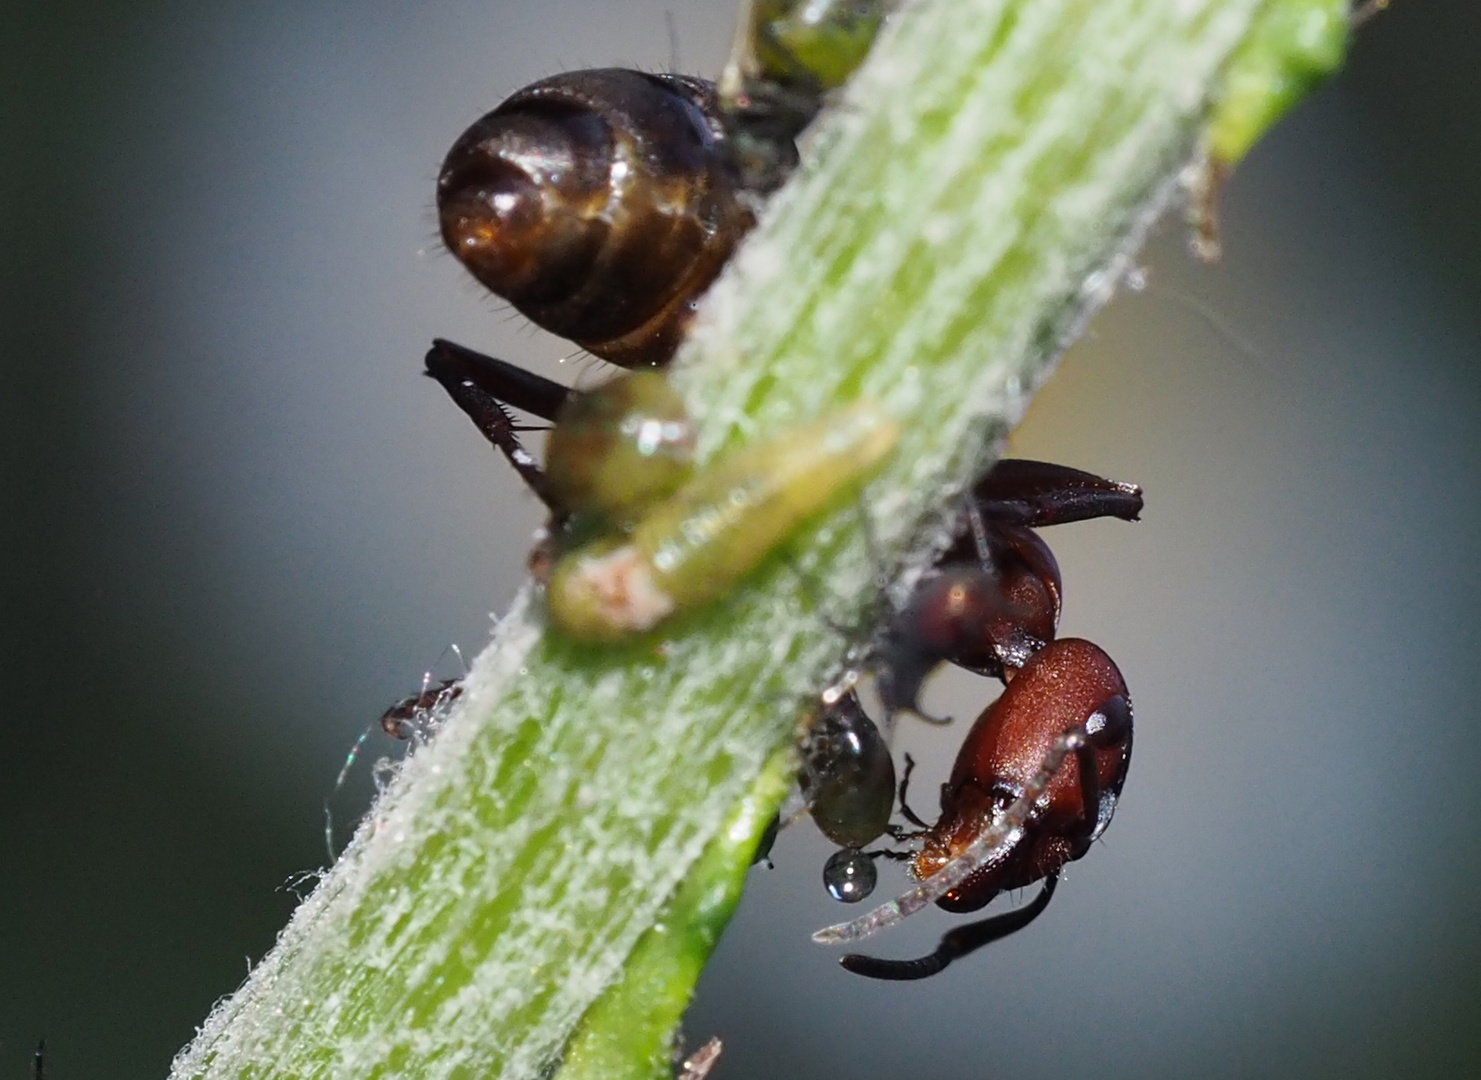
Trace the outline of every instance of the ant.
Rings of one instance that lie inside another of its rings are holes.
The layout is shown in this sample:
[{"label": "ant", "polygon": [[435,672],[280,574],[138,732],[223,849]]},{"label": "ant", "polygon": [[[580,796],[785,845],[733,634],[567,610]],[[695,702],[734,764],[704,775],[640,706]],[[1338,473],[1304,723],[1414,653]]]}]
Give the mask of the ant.
[{"label": "ant", "polygon": [[[975,486],[957,524],[957,538],[920,580],[875,644],[876,683],[889,716],[908,710],[925,717],[916,701],[923,679],[942,661],[1008,682],[1054,638],[1061,608],[1062,584],[1057,561],[1033,528],[1106,516],[1136,521],[1143,506],[1140,488],[1060,465],[1020,459],[1002,459]],[[893,851],[863,852],[863,846],[888,831],[898,840],[920,837],[888,826],[895,796],[893,764],[885,743],[851,688],[829,693],[804,742],[803,792],[821,832],[841,847],[824,866],[824,885],[835,899],[855,903],[870,894],[876,881],[875,857],[910,858]],[[900,803],[907,818],[924,830],[931,828],[910,810],[904,796],[912,763],[907,756],[907,776],[900,786]]]},{"label": "ant", "polygon": [[[438,204],[443,240],[475,277],[541,326],[620,366],[662,366],[672,357],[700,297],[753,223],[752,196],[773,190],[796,165],[794,138],[864,53],[847,62],[836,84],[815,78],[812,88],[791,96],[766,17],[797,8],[785,0],[759,0],[751,8],[721,91],[700,79],[608,69],[558,75],[521,90],[467,131],[448,154],[438,181]],[[1130,706],[1114,664],[1089,642],[1052,641],[1061,605],[1058,564],[1032,528],[1098,516],[1137,517],[1140,490],[1053,465],[1001,463],[975,487],[954,542],[888,625],[876,646],[881,692],[888,712],[914,711],[924,677],[942,660],[1012,682],[974,726],[943,795],[943,814],[934,827],[905,811],[922,830],[913,865],[923,884],[879,919],[891,920],[935,899],[956,910],[978,909],[999,892],[1043,879],[1042,894],[1024,909],[948,935],[932,958],[901,964],[852,955],[848,968],[880,978],[918,978],[1030,921],[1048,904],[1062,864],[1080,856],[1109,820],[1130,753]],[[850,693],[821,709],[805,773],[815,819],[844,849],[838,869],[874,864],[858,849],[884,831],[894,803],[893,766],[882,738]],[[562,522],[571,512],[564,465],[553,479],[521,445],[511,407],[556,424],[576,394],[562,385],[440,339],[427,355],[427,369]],[[852,7],[863,18],[865,49],[883,15],[883,4]],[[1073,697],[1076,687],[1106,691],[1086,712]],[[760,135],[760,171],[746,166],[747,139]],[[873,884],[859,878],[850,898],[862,898]],[[537,570],[548,567],[549,549],[536,549]]]},{"label": "ant", "polygon": [[621,367],[660,366],[668,362],[683,337],[698,300],[755,221],[720,150],[723,140],[714,85],[700,78],[616,69],[596,69],[558,74],[523,88],[467,129],[446,155],[436,186],[439,221],[444,244],[484,286],[507,300],[534,323]]},{"label": "ant", "polygon": [[878,681],[887,707],[920,711],[915,701],[923,677],[942,660],[1003,680],[1007,689],[978,718],[964,741],[941,797],[941,816],[930,825],[911,810],[906,797],[911,761],[899,789],[901,812],[919,831],[889,830],[894,839],[920,841],[914,853],[844,851],[830,860],[830,892],[849,887],[848,900],[867,895],[874,877],[860,862],[875,856],[908,859],[920,885],[895,901],[851,923],[828,928],[814,936],[819,942],[856,941],[934,901],[950,912],[978,911],[1001,892],[1044,881],[1039,896],[1022,908],[950,931],[932,954],[916,960],[895,962],[852,953],[841,960],[846,969],[872,978],[903,980],[934,976],[949,963],[1028,925],[1048,907],[1064,864],[1082,857],[1111,821],[1129,765],[1132,741],[1132,708],[1124,679],[1106,652],[1083,639],[1055,639],[1063,586],[1054,556],[1030,529],[1106,515],[1136,521],[1143,504],[1140,488],[1049,463],[1003,459],[975,486],[957,538],[883,633]]},{"label": "ant", "polygon": [[937,974],[950,963],[1027,926],[1048,907],[1064,864],[1082,857],[1110,823],[1124,782],[1132,747],[1132,705],[1123,677],[1107,653],[1088,641],[1068,637],[1047,644],[1018,668],[1002,695],[979,716],[963,744],[941,796],[941,817],[929,827],[908,808],[902,783],[902,810],[922,831],[901,836],[922,841],[910,868],[921,885],[861,919],[817,932],[820,944],[855,940],[881,929],[933,901],[952,913],[979,910],[1004,891],[1044,882],[1035,900],[1015,910],[949,931],[930,955],[902,962],[849,953],[840,962],[850,972],[877,979],[914,980]]},{"label": "ant", "polygon": [[[438,221],[445,246],[485,286],[536,324],[621,367],[664,366],[671,359],[703,295],[755,220],[754,197],[774,191],[799,164],[794,140],[866,55],[890,6],[879,0],[755,0],[744,7],[720,87],[696,77],[599,68],[554,75],[519,90],[461,134],[443,161],[437,184]],[[556,515],[567,509],[520,443],[510,406],[554,423],[568,391],[505,362],[439,339],[427,356],[427,368]]]},{"label": "ant", "polygon": [[880,0],[758,0],[744,9],[721,87],[699,77],[608,68],[561,73],[522,88],[466,130],[447,153],[436,184],[440,232],[447,247],[482,284],[540,326],[621,367],[662,366],[674,355],[701,296],[756,220],[747,195],[772,192],[798,164],[795,138],[864,58],[886,13]]}]

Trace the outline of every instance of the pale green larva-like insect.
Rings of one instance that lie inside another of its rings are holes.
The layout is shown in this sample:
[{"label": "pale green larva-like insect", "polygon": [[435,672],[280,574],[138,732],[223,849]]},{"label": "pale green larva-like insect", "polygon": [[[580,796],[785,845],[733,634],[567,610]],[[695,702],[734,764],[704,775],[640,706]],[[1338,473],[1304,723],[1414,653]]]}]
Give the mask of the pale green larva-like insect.
[{"label": "pale green larva-like insect", "polygon": [[664,375],[653,370],[625,373],[594,389],[569,396],[547,441],[545,471],[547,484],[562,508],[569,513],[595,515],[618,523],[678,488],[693,472],[694,433],[682,400]]},{"label": "pale green larva-like insect", "polygon": [[652,630],[669,617],[719,599],[805,521],[866,478],[893,449],[900,427],[871,404],[861,402],[763,441],[736,450],[695,475],[669,497],[648,508],[627,535],[601,538],[562,557],[551,573],[547,595],[551,617],[562,630],[581,641],[618,642]]},{"label": "pale green larva-like insect", "polygon": [[1219,248],[1216,202],[1222,181],[1265,132],[1310,91],[1338,69],[1344,58],[1353,18],[1349,0],[1270,0],[1260,11],[1243,42],[1231,56],[1217,90],[1202,142],[1205,164],[1194,188],[1194,250],[1205,259],[1218,258]]}]

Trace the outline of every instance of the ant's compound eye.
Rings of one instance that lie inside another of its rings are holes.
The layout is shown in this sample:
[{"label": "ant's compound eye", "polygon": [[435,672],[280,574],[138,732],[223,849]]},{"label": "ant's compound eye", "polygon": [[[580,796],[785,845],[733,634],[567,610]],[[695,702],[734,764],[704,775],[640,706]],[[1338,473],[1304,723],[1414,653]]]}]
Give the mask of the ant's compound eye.
[{"label": "ant's compound eye", "polygon": [[674,491],[692,472],[694,434],[681,398],[662,374],[648,371],[628,373],[592,390],[571,395],[550,434],[546,454],[546,478],[561,508],[574,513],[591,513],[616,520]]},{"label": "ant's compound eye", "polygon": [[823,871],[824,886],[833,899],[846,903],[858,902],[868,897],[874,890],[877,880],[877,871],[872,858],[855,848],[845,848],[834,853],[826,862]]}]

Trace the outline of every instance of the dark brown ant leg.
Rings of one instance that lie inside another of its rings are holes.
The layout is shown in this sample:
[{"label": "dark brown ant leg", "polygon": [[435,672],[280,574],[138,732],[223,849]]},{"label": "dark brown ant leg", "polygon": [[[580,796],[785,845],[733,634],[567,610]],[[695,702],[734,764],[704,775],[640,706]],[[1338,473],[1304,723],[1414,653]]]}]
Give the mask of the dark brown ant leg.
[{"label": "dark brown ant leg", "polygon": [[435,339],[426,357],[427,373],[445,386],[450,381],[469,384],[505,406],[514,408],[553,423],[570,394],[570,389],[559,383],[509,363],[443,339]]},{"label": "dark brown ant leg", "polygon": [[929,830],[930,826],[915,813],[909,806],[907,800],[908,785],[916,763],[910,753],[905,753],[904,758],[905,765],[902,778],[899,785],[898,796],[901,814],[910,822],[920,828]]},{"label": "dark brown ant leg", "polygon": [[1140,486],[1113,481],[1079,470],[1051,463],[1022,459],[1002,459],[973,487],[972,496],[983,516],[992,520],[1035,528],[1102,517],[1114,517],[1129,521],[1137,520],[1144,504]]},{"label": "dark brown ant leg", "polygon": [[852,973],[881,980],[908,981],[926,978],[937,974],[954,961],[1026,927],[1047,908],[1057,885],[1058,871],[1045,877],[1043,887],[1032,902],[1009,912],[955,928],[943,935],[937,948],[932,954],[913,960],[889,960],[858,954],[845,955],[840,961],[841,966]]},{"label": "dark brown ant leg", "polygon": [[[541,378],[514,367],[443,341],[437,341],[426,356],[427,374],[438,381],[489,442],[501,452],[535,494],[555,513],[561,512],[540,467],[518,438],[518,432],[524,429],[516,425],[508,409],[510,403],[522,408],[518,401],[525,400],[544,408],[550,404],[550,396],[525,395],[523,389],[539,388],[535,383],[511,382],[515,390],[509,397],[490,391],[488,374],[492,369],[474,363],[471,358],[507,367],[533,380]],[[558,389],[565,395],[565,388],[547,380],[541,380]]]},{"label": "dark brown ant leg", "polygon": [[893,724],[898,714],[907,712],[930,724],[944,726],[953,722],[953,717],[932,715],[923,711],[918,701],[924,682],[942,662],[939,656],[916,649],[899,648],[892,651],[889,663],[882,666],[876,675],[876,686],[890,723]]},{"label": "dark brown ant leg", "polygon": [[[889,861],[904,862],[913,860],[917,853],[913,851],[899,851],[891,849],[862,850],[861,854],[871,859],[883,858]],[[919,834],[909,834],[913,836]]]}]

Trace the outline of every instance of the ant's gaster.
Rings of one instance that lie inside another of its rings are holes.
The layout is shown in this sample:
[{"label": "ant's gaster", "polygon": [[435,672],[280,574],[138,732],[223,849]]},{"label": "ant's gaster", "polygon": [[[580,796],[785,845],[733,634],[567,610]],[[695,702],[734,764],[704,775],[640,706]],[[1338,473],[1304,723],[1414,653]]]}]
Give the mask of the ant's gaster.
[{"label": "ant's gaster", "polygon": [[685,332],[696,302],[754,221],[717,149],[721,139],[712,84],[689,76],[646,74],[621,68],[562,73],[523,88],[469,128],[447,153],[438,182],[438,212],[445,245],[478,280],[540,326],[624,367],[666,363]]},{"label": "ant's gaster", "polygon": [[923,716],[917,701],[923,681],[939,663],[948,662],[980,674],[1004,679],[1054,636],[1060,614],[1062,586],[1059,568],[1051,551],[1031,529],[1107,516],[1136,521],[1144,504],[1140,488],[1060,465],[1023,459],[1002,459],[975,485],[957,526],[957,538],[923,577],[882,635],[877,662],[881,698],[891,714],[904,709]]}]

